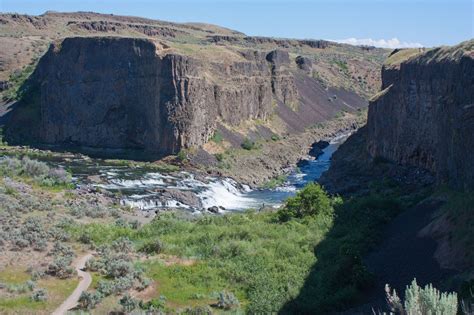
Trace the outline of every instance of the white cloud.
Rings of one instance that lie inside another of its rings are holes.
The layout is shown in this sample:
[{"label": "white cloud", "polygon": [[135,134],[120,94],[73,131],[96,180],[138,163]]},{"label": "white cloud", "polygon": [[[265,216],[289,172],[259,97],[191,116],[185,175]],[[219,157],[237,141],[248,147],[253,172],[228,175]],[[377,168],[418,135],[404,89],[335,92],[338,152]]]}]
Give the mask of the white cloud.
[{"label": "white cloud", "polygon": [[386,40],[385,39],[375,40],[370,38],[364,39],[350,38],[346,38],[348,39],[336,40],[336,42],[349,44],[354,45],[360,45],[373,46],[377,47],[394,49],[395,48],[418,48],[425,47],[421,43],[401,42],[398,38],[394,38]]}]

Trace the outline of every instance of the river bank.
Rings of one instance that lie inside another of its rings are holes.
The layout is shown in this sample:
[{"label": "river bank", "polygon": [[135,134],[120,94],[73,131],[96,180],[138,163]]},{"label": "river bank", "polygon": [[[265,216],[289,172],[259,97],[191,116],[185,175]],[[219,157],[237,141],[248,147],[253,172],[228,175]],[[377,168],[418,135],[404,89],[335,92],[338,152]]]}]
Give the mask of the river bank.
[{"label": "river bank", "polygon": [[201,153],[196,154],[190,158],[191,165],[211,175],[223,176],[232,178],[238,182],[249,186],[255,188],[263,186],[273,179],[283,174],[288,174],[295,165],[302,159],[308,156],[312,144],[322,140],[328,141],[342,134],[346,134],[356,130],[365,124],[366,120],[366,110],[362,110],[354,113],[343,112],[340,116],[326,122],[317,124],[303,132],[298,134],[293,134],[277,140],[270,140],[258,143],[258,148],[250,150],[240,149],[228,149],[220,156],[221,162],[211,158],[203,158]]}]

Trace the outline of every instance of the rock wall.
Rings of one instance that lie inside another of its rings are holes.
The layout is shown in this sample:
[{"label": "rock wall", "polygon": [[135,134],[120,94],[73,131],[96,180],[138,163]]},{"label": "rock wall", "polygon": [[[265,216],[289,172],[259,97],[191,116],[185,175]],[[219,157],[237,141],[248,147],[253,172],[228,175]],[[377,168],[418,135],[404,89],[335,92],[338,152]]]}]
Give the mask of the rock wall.
[{"label": "rock wall", "polygon": [[455,188],[474,188],[474,40],[453,47],[433,49],[395,65],[384,67],[382,76],[384,89],[376,99],[370,102],[367,127],[367,150],[372,158],[384,158],[399,164],[416,166],[432,171],[436,175],[438,183],[446,183]]},{"label": "rock wall", "polygon": [[[233,62],[200,59],[173,53],[149,39],[114,37],[73,37],[54,43],[39,63],[29,83],[36,87],[37,97],[34,106],[40,113],[37,125],[30,124],[28,131],[32,140],[41,143],[80,146],[109,149],[135,149],[162,154],[177,153],[180,149],[203,145],[213,135],[218,122],[234,126],[246,120],[257,119],[265,120],[272,116],[277,109],[284,107],[295,113],[302,96],[308,94],[295,83],[296,78],[307,74],[292,64],[287,51],[277,50],[267,52],[259,51],[239,51],[240,56]],[[313,123],[329,118],[341,109],[365,106],[364,100],[352,92],[344,91],[336,102],[337,90],[325,90],[318,99],[301,101],[306,118]],[[25,116],[25,108],[33,104],[20,104],[7,129],[7,138],[13,143],[21,143],[29,120]],[[313,85],[320,85],[314,79],[307,77]],[[294,123],[302,128],[307,124]]]}]

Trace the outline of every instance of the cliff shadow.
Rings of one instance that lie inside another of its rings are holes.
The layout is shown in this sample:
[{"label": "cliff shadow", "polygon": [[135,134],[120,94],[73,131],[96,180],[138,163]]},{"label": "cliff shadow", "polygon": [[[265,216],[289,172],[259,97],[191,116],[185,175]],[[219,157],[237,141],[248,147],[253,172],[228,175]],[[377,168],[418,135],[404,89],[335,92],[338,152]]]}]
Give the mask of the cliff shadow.
[{"label": "cliff shadow", "polygon": [[13,145],[23,145],[42,150],[48,150],[61,153],[65,152],[78,153],[84,154],[94,158],[105,158],[124,159],[142,161],[152,161],[160,159],[167,155],[160,152],[150,152],[143,149],[126,148],[121,149],[85,146],[77,144],[73,141],[68,141],[56,144],[43,143],[40,139],[41,128],[40,85],[37,79],[37,70],[34,70],[32,74],[18,87],[16,94],[16,100],[12,100],[0,105],[0,128],[3,130],[1,135],[8,144]]},{"label": "cliff shadow", "polygon": [[441,205],[440,201],[427,199],[420,202],[421,196],[412,196],[410,203],[405,203],[405,198],[415,191],[406,188],[406,195],[384,194],[375,189],[368,195],[348,199],[341,205],[336,207],[334,223],[323,241],[316,246],[313,251],[318,260],[312,267],[298,296],[289,302],[280,310],[279,314],[326,314],[330,313],[353,314],[372,314],[372,310],[388,312],[384,289],[386,282],[403,297],[405,288],[415,277],[420,286],[430,283],[442,290],[452,289],[444,285],[443,280],[454,273],[452,270],[442,269],[433,257],[436,249],[436,243],[433,239],[419,237],[418,232],[430,222],[433,214]]}]

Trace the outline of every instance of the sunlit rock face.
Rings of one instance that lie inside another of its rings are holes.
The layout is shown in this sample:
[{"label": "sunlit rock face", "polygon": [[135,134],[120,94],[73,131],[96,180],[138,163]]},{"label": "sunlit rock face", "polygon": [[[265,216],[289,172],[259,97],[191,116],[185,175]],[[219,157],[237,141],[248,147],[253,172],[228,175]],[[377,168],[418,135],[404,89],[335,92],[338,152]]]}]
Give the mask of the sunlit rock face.
[{"label": "sunlit rock face", "polygon": [[278,116],[281,125],[290,133],[299,132],[314,124],[331,118],[341,110],[353,111],[368,104],[365,100],[353,92],[338,88],[325,88],[305,70],[299,69],[287,51],[277,49],[268,51],[238,50],[233,60],[222,60],[212,54],[205,58],[179,54],[150,39],[115,37],[72,37],[54,43],[40,61],[29,83],[35,87],[29,91],[34,95],[12,115],[7,134],[12,143],[22,143],[26,139],[44,144],[64,145],[105,149],[127,149],[140,150],[160,154],[173,154],[184,148],[199,147],[211,138],[219,123],[233,127],[249,120],[267,121]]}]

